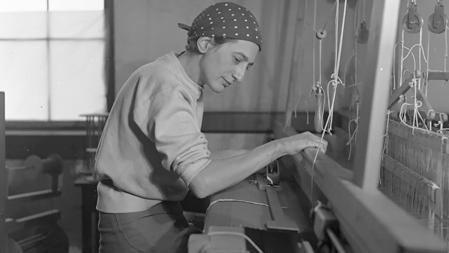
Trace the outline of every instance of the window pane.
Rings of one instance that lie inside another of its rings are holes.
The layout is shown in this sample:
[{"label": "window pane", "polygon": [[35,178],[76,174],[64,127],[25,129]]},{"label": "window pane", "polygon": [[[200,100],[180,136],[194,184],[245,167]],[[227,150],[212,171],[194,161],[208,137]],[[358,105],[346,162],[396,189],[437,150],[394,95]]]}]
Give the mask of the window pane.
[{"label": "window pane", "polygon": [[57,38],[104,38],[104,15],[103,11],[88,11],[68,12],[51,12],[50,15],[50,37]]},{"label": "window pane", "polygon": [[45,41],[34,41],[18,42],[0,41],[0,78],[0,90],[5,91],[5,118],[8,120],[19,120],[23,119],[32,120],[48,120],[47,83],[47,78],[46,45]]},{"label": "window pane", "polygon": [[8,13],[0,12],[0,38],[12,39],[18,39],[25,38],[23,39],[34,38],[44,38],[47,36],[46,19],[47,19],[46,12],[30,12],[12,13]]},{"label": "window pane", "polygon": [[[14,0],[0,0],[0,31],[0,90],[6,92],[6,120],[85,120],[79,114],[102,112],[106,112],[106,87],[104,79],[104,59],[105,29],[103,5],[103,0],[48,0],[52,12],[47,12],[47,0]],[[26,12],[21,10],[35,10]]]},{"label": "window pane", "polygon": [[50,11],[71,11],[90,10],[103,10],[104,8],[104,0],[53,0],[49,0],[49,7]]},{"label": "window pane", "polygon": [[45,11],[47,7],[46,0],[0,0],[0,12],[12,12],[31,11]]},{"label": "window pane", "polygon": [[51,41],[51,62],[50,60],[52,92],[51,97],[51,120],[66,120],[83,119],[78,115],[87,113],[106,112],[106,88],[104,84],[104,41]]}]

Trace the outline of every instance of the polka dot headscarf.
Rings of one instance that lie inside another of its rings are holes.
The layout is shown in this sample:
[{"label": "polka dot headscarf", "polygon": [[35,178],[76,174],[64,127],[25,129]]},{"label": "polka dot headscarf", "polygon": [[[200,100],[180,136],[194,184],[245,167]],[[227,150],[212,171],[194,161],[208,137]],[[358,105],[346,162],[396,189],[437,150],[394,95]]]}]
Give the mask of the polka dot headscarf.
[{"label": "polka dot headscarf", "polygon": [[222,37],[225,39],[234,39],[245,40],[253,42],[259,46],[259,50],[261,50],[262,40],[258,24],[254,15],[244,7],[231,2],[221,2],[210,6],[200,13],[193,21],[192,26],[188,26],[184,24],[178,24],[179,27],[188,31],[188,40],[197,39],[200,37]]}]

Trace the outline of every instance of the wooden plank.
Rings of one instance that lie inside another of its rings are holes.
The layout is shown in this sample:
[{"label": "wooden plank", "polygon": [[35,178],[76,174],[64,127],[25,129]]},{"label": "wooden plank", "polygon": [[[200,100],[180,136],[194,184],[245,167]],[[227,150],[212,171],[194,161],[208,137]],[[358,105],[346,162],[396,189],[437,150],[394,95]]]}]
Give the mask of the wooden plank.
[{"label": "wooden plank", "polygon": [[[352,177],[351,172],[343,168],[337,163],[323,154],[319,154],[315,164],[313,165],[315,153],[312,148],[302,153],[300,158],[294,160],[302,171],[312,171],[314,181],[329,201],[333,211],[338,219],[340,227],[349,243],[355,252],[368,253],[427,252],[447,252],[445,243],[384,195],[378,191],[373,192],[364,190],[351,182]],[[275,130],[276,133],[284,132],[284,128]],[[286,131],[291,133],[291,128]]]},{"label": "wooden plank", "polygon": [[383,139],[390,86],[386,85],[391,81],[392,58],[396,35],[399,16],[399,11],[400,1],[390,0],[385,0],[381,1],[372,1],[372,5],[370,19],[370,33],[375,36],[369,36],[367,46],[366,55],[361,55],[361,59],[365,60],[361,67],[364,85],[360,107],[360,115],[354,160],[354,182],[363,189],[372,192],[376,192],[380,170]]},{"label": "wooden plank", "polygon": [[5,223],[5,210],[7,191],[6,171],[5,160],[5,151],[6,147],[5,142],[5,93],[0,91],[0,253],[7,253],[7,235]]}]

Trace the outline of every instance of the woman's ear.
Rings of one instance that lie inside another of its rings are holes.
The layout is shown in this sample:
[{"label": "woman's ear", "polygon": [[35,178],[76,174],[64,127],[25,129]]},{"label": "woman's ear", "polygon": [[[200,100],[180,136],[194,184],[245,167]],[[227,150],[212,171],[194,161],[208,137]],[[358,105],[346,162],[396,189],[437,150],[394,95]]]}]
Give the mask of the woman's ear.
[{"label": "woman's ear", "polygon": [[197,47],[199,52],[201,53],[205,53],[211,48],[214,46],[214,42],[212,38],[208,37],[201,37],[197,39]]}]

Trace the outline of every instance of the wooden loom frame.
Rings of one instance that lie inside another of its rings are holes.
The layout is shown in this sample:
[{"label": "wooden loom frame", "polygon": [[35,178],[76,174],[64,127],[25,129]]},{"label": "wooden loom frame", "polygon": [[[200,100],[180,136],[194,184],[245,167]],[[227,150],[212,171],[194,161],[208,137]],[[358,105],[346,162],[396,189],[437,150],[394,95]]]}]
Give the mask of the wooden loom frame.
[{"label": "wooden loom frame", "polygon": [[[390,73],[399,12],[400,1],[392,0],[373,1],[370,22],[373,32],[368,41],[367,48],[373,49],[366,54],[364,67],[366,82],[362,100],[360,121],[354,161],[353,172],[347,170],[325,155],[320,154],[314,166],[312,165],[315,154],[312,150],[306,150],[300,155],[293,156],[294,165],[297,169],[300,183],[304,191],[310,200],[327,200],[339,221],[340,227],[355,252],[365,252],[370,253],[383,252],[387,253],[400,252],[446,252],[445,244],[430,231],[421,225],[412,217],[377,189],[380,172],[384,130],[389,93]],[[279,138],[297,133],[291,128],[278,125],[275,129],[275,135]],[[314,184],[318,186],[320,193],[305,184],[301,184],[312,179]],[[292,112],[287,110],[287,117]]]}]

